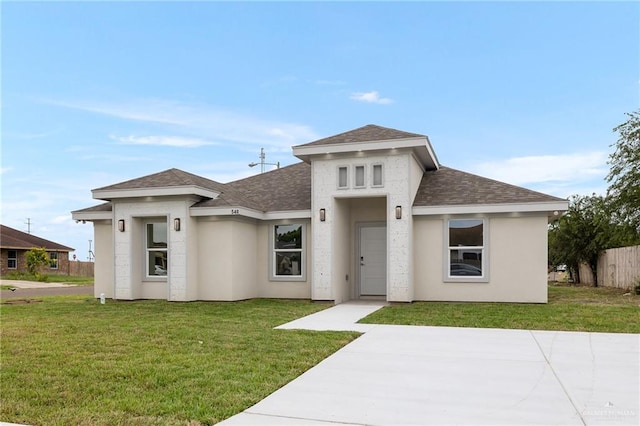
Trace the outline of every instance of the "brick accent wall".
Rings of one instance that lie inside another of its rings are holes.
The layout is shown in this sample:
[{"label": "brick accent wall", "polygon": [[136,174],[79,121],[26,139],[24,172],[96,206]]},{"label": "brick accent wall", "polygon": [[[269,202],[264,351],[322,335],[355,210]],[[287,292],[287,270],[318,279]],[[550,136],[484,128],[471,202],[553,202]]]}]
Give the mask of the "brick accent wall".
[{"label": "brick accent wall", "polygon": [[[10,249],[0,249],[0,277],[15,272],[27,272],[26,259],[26,252],[29,250],[19,249],[17,251],[17,264],[15,269],[8,269],[8,256]],[[69,275],[70,270],[69,257],[68,252],[58,252],[58,268],[54,269],[47,267],[43,268],[42,273],[52,275]]]}]

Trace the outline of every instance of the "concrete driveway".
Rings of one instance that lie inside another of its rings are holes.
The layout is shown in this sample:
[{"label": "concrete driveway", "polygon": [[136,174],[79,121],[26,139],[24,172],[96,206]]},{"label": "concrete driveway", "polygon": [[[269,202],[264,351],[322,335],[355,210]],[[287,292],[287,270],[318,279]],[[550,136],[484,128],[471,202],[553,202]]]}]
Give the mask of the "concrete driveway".
[{"label": "concrete driveway", "polygon": [[0,299],[23,298],[62,295],[94,295],[94,286],[81,286],[70,284],[52,283],[12,280],[6,280],[2,279],[0,284],[4,286],[9,286],[15,290],[0,290]]},{"label": "concrete driveway", "polygon": [[[317,425],[321,424],[398,425],[458,424],[469,425],[567,425],[640,424],[640,335],[597,333],[377,325],[355,325],[351,328],[366,333],[293,381],[247,410],[221,423],[225,425],[272,425],[276,424]],[[333,311],[335,329],[349,329],[348,322],[378,308],[371,304],[346,303],[280,327],[323,329],[320,320],[327,321]]]}]

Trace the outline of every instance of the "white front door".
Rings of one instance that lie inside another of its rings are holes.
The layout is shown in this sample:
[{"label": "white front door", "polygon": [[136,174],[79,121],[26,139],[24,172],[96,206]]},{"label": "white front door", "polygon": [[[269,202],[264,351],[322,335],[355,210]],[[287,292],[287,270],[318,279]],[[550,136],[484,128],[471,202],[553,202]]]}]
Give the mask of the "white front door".
[{"label": "white front door", "polygon": [[386,282],[387,278],[386,263],[387,259],[386,252],[386,226],[362,226],[360,229],[360,251],[359,255],[360,281],[360,296],[382,296],[386,295]]}]

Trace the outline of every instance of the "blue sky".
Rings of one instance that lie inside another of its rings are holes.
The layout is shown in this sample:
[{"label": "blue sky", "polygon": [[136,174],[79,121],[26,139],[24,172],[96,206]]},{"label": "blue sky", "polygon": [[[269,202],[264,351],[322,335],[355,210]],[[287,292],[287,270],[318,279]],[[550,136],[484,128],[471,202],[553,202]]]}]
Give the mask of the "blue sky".
[{"label": "blue sky", "polygon": [[3,2],[1,12],[2,64],[2,155],[1,160],[2,224],[26,231],[26,218],[32,221],[31,233],[77,248],[78,259],[86,259],[93,227],[72,222],[70,211],[98,204],[89,190],[174,167],[223,182],[259,173],[259,168],[248,168],[264,146],[268,162],[296,163],[289,147],[373,123],[428,136],[442,164],[562,197],[606,192],[607,159],[617,138],[612,129],[639,106],[640,3],[548,2],[266,3],[70,2],[31,3]]}]

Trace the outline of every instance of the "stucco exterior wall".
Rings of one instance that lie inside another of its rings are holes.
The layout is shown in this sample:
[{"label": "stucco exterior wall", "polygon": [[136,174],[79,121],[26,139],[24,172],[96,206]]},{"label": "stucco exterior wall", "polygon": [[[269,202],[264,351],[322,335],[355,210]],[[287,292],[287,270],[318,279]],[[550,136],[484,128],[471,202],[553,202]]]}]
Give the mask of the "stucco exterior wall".
[{"label": "stucco exterior wall", "polygon": [[200,236],[197,243],[198,263],[198,299],[203,300],[219,300],[228,301],[233,300],[232,286],[234,273],[231,252],[230,248],[233,242],[233,231],[231,221],[220,220],[214,217],[209,218],[199,218],[197,225]]},{"label": "stucco exterior wall", "polygon": [[257,268],[257,228],[254,222],[250,223],[238,220],[234,220],[231,225],[231,235],[233,242],[231,249],[233,275],[232,292],[232,296],[234,300],[240,300],[257,297],[258,293],[257,277],[258,273]]},{"label": "stucco exterior wall", "polygon": [[352,211],[351,200],[347,199],[335,199],[334,210],[334,222],[333,231],[335,235],[333,239],[334,243],[332,254],[334,257],[334,264],[332,281],[334,286],[333,290],[334,300],[336,304],[341,303],[352,298],[353,291],[354,273],[353,263],[354,263],[352,237],[349,244],[343,244],[344,239],[353,235],[353,229],[352,220],[350,212]]},{"label": "stucco exterior wall", "polygon": [[[414,194],[411,194],[410,186],[413,157],[410,152],[400,152],[392,155],[371,155],[366,157],[357,155],[336,158],[330,157],[312,160],[312,211],[314,215],[313,244],[314,266],[312,299],[317,300],[335,300],[334,288],[334,280],[337,275],[334,270],[342,261],[335,258],[334,247],[351,246],[354,233],[343,235],[334,232],[336,215],[334,198],[351,198],[382,197],[386,198],[387,242],[388,255],[387,260],[388,288],[387,301],[412,301],[413,291],[410,282],[413,261],[411,239],[412,220],[411,209]],[[374,164],[383,164],[383,187],[375,187],[371,186],[371,171]],[[349,167],[349,189],[337,189],[338,167]],[[355,166],[365,165],[365,188],[354,188],[353,181]],[[316,214],[323,207],[327,212],[326,222],[320,222]],[[403,214],[401,219],[395,219],[395,206],[401,206]]]},{"label": "stucco exterior wall", "polygon": [[94,266],[94,296],[99,298],[101,293],[104,293],[107,298],[114,298],[114,269],[113,234],[112,221],[109,220],[93,221],[94,233],[94,251],[95,255]]},{"label": "stucco exterior wall", "polygon": [[489,262],[489,282],[448,282],[444,279],[446,252],[444,240],[446,218],[438,217],[416,216],[414,220],[415,241],[414,246],[415,264],[415,300],[434,301],[479,301],[547,303],[547,216],[504,216],[488,216],[489,243],[485,253]]},{"label": "stucco exterior wall", "polygon": [[[189,207],[194,201],[188,197],[175,198],[171,197],[159,198],[142,202],[138,200],[128,201],[118,201],[113,203],[114,219],[115,224],[121,219],[125,221],[125,232],[114,231],[115,286],[115,298],[121,299],[155,298],[160,297],[163,286],[158,282],[166,282],[164,297],[169,300],[180,301],[195,300],[195,292],[188,289],[187,259],[188,257],[186,240],[191,222],[185,219],[189,217]],[[166,278],[146,278],[144,271],[144,224],[149,218],[167,220],[168,254],[169,265]],[[173,218],[181,218],[181,231],[174,231],[173,224]]]}]

